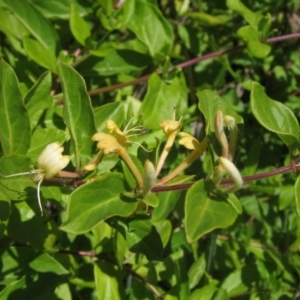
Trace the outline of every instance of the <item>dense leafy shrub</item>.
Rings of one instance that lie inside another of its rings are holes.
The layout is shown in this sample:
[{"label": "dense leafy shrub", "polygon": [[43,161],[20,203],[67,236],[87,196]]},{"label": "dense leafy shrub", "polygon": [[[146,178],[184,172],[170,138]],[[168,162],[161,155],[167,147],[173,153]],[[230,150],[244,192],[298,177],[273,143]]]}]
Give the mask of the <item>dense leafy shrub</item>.
[{"label": "dense leafy shrub", "polygon": [[105,0],[92,1],[66,0],[0,0],[1,61],[0,66],[0,176],[1,299],[225,299],[299,299],[300,183],[297,175],[299,152],[299,87],[300,65],[298,1],[252,0],[203,1]]}]

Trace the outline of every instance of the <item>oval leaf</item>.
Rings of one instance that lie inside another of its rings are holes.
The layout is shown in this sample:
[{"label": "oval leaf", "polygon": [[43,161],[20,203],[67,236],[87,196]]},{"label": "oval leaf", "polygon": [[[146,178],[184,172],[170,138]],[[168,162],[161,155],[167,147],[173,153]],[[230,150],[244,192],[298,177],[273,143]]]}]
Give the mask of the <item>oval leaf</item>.
[{"label": "oval leaf", "polygon": [[199,108],[202,113],[203,113],[207,123],[209,126],[208,131],[210,131],[214,132],[214,122],[215,116],[217,111],[220,110],[222,111],[224,115],[228,115],[233,117],[235,120],[237,124],[243,124],[243,120],[241,116],[237,114],[235,110],[224,100],[214,91],[207,89],[200,91],[196,94],[199,100]]},{"label": "oval leaf", "polygon": [[154,5],[148,2],[144,1],[135,1],[135,13],[131,17],[128,24],[128,28],[133,31],[136,35],[149,49],[149,53],[153,56],[159,52],[169,53],[171,47],[174,37],[173,31],[171,26],[168,22],[163,16],[160,10]]},{"label": "oval leaf", "polygon": [[90,98],[87,92],[84,80],[73,68],[62,62],[59,62],[58,67],[58,72],[60,80],[61,81],[64,95],[64,109],[63,113],[64,117],[64,121],[68,127],[73,144],[77,169],[78,169],[89,161],[92,150],[93,143],[91,139],[92,136],[96,131],[93,112],[91,104]]},{"label": "oval leaf", "polygon": [[71,31],[73,35],[80,44],[85,45],[87,40],[90,36],[91,35],[89,26],[88,25],[85,20],[81,17],[74,4],[71,5],[70,18],[70,25]]},{"label": "oval leaf", "polygon": [[49,69],[53,72],[56,73],[56,58],[52,51],[45,47],[43,44],[36,40],[26,36],[25,35],[23,39],[24,45],[24,47],[29,57],[38,64],[43,67],[47,69]]},{"label": "oval leaf", "polygon": [[35,7],[31,5],[29,1],[25,0],[24,1],[14,0],[3,0],[2,2],[9,8],[21,22],[29,31],[45,48],[50,49],[54,54],[57,49],[58,40],[58,36],[56,31],[52,25],[48,21]]},{"label": "oval leaf", "polygon": [[224,199],[227,195],[223,194],[224,198],[219,195],[215,196],[211,195],[207,189],[204,180],[201,180],[196,183],[188,190],[185,205],[185,224],[188,240],[191,242],[197,241],[200,237],[216,228],[226,228],[233,224],[238,214],[236,209]]},{"label": "oval leaf", "polygon": [[271,99],[265,94],[264,89],[260,84],[256,82],[252,82],[250,101],[251,101],[251,108],[254,115],[260,124],[268,130],[277,134],[288,147],[292,150],[299,142],[299,125],[297,120],[295,116],[289,108],[282,103]]},{"label": "oval leaf", "polygon": [[17,78],[13,70],[5,61],[1,60],[0,65],[0,117],[1,123],[0,140],[4,154],[25,154],[29,148],[30,145],[31,131],[29,118],[26,109],[24,105],[22,96],[19,90],[19,86]]},{"label": "oval leaf", "polygon": [[52,80],[51,73],[48,71],[43,74],[40,77],[26,95],[24,100],[26,108],[28,112],[28,116],[29,116],[32,128],[36,126],[39,119],[44,111],[49,108],[52,104],[52,98],[50,95],[50,91],[52,84]]},{"label": "oval leaf", "polygon": [[128,216],[134,212],[137,206],[136,200],[128,198],[122,195],[125,191],[123,184],[123,177],[119,174],[109,174],[99,179],[84,185],[73,192],[70,197],[67,212],[67,218],[61,229],[76,234],[84,233],[88,231],[96,225],[107,218],[114,216]]},{"label": "oval leaf", "polygon": [[[151,129],[156,129],[160,128],[158,124],[164,120],[171,119],[174,107],[178,106],[179,109],[182,109],[181,105],[182,103],[181,101],[186,99],[186,90],[185,83],[183,82],[181,77],[177,76],[175,77],[167,83],[161,79],[158,74],[154,73],[150,78],[148,84],[148,89],[141,108],[141,113],[143,117],[145,127]],[[171,101],[167,101],[167,99],[171,99]]]}]

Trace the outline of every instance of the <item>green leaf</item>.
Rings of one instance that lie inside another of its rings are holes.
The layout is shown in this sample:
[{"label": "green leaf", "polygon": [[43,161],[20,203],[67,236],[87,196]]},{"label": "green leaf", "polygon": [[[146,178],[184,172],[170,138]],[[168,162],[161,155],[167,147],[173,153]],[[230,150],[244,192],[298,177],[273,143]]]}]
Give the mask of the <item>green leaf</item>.
[{"label": "green leaf", "polygon": [[160,52],[168,54],[171,48],[173,42],[174,36],[173,30],[171,26],[168,22],[163,16],[160,10],[153,4],[146,1],[135,1],[135,12],[131,17],[127,25],[129,29],[135,33],[138,38],[148,47],[150,55],[154,56]]},{"label": "green leaf", "polygon": [[204,180],[201,180],[196,183],[188,190],[185,205],[185,226],[188,240],[191,242],[197,241],[200,237],[216,228],[226,228],[233,224],[238,214],[236,209],[230,204],[228,202],[225,194],[216,195],[212,195],[208,189]]},{"label": "green leaf", "polygon": [[224,22],[225,21],[221,18],[217,16],[212,15],[202,12],[190,12],[192,13],[188,13],[188,17],[189,17],[194,20],[199,22],[200,23],[205,26],[219,26],[223,24]]},{"label": "green leaf", "polygon": [[245,20],[253,27],[256,29],[258,28],[258,25],[262,17],[262,15],[258,13],[255,13],[249,9],[239,0],[227,0],[226,3],[229,8],[236,11],[237,12],[242,15]]},{"label": "green leaf", "polygon": [[298,176],[295,184],[295,204],[296,212],[299,218],[300,218],[300,176]]},{"label": "green leaf", "polygon": [[50,95],[50,91],[52,84],[52,80],[51,73],[48,71],[43,74],[39,78],[32,87],[27,93],[24,100],[25,104],[31,124],[31,127],[34,128],[37,124],[43,112],[47,109],[52,106],[52,98]]},{"label": "green leaf", "polygon": [[271,46],[267,44],[260,41],[260,39],[259,32],[254,29],[253,27],[249,26],[246,26],[242,27],[238,30],[237,35],[241,37],[245,41],[247,42],[247,48],[252,55],[258,58],[263,58],[269,55],[269,54],[271,50]]},{"label": "green leaf", "polygon": [[6,249],[0,249],[0,255],[2,259],[2,269],[1,284],[8,284],[13,282],[19,279],[23,276],[32,274],[41,273],[41,274],[50,272],[57,275],[66,275],[69,273],[61,264],[48,254],[39,252],[32,249],[28,247],[10,247]]},{"label": "green leaf", "polygon": [[49,273],[42,274],[40,273],[25,277],[25,276],[21,279],[6,286],[0,294],[1,300],[10,300],[12,297],[16,299],[25,299],[38,300],[43,299],[47,300],[54,299],[58,298],[53,298],[56,288],[61,282],[66,280],[66,276],[59,276],[55,274],[49,272]]},{"label": "green leaf", "polygon": [[126,239],[128,247],[131,252],[137,253],[141,253],[145,255],[149,261],[152,260],[158,260],[158,261],[162,259],[163,249],[163,245],[160,236],[157,231],[156,228],[151,221],[148,216],[140,214],[136,214],[134,218],[127,220],[127,224]]},{"label": "green leaf", "polygon": [[98,299],[112,299],[117,300],[122,299],[126,299],[125,294],[124,288],[122,284],[122,280],[120,276],[120,270],[114,265],[110,263],[103,261],[99,260],[94,265],[94,274],[95,280]]},{"label": "green leaf", "polygon": [[116,11],[113,7],[116,2],[115,1],[99,0],[101,7],[97,13],[98,16],[102,25],[106,30],[110,31],[121,28],[122,26],[126,25],[132,16],[134,12],[135,6],[135,0],[129,1],[117,2],[121,4]]},{"label": "green leaf", "polygon": [[215,116],[217,111],[220,110],[222,111],[224,115],[228,115],[234,118],[237,124],[242,124],[243,120],[241,116],[237,114],[235,110],[224,100],[217,94],[217,92],[207,89],[200,91],[196,94],[199,100],[199,107],[200,111],[204,114],[206,121],[208,125],[208,132],[214,132],[214,122]]},{"label": "green leaf", "polygon": [[29,31],[44,47],[52,51],[53,55],[55,53],[58,47],[58,36],[56,31],[46,18],[37,10],[31,4],[28,0],[21,1],[17,0],[1,0],[15,15],[20,21]]},{"label": "green leaf", "polygon": [[182,194],[178,191],[167,191],[169,192],[159,193],[157,194],[159,201],[158,205],[154,210],[152,214],[152,218],[154,222],[160,221],[166,219],[171,212],[175,207],[177,202]]},{"label": "green leaf", "polygon": [[120,127],[123,123],[125,116],[125,111],[124,104],[121,102],[112,102],[114,103],[109,103],[102,105],[98,107],[94,110],[95,119],[95,123],[97,130],[97,132],[101,132],[106,130],[106,121],[108,120],[112,120]]},{"label": "green leaf", "polygon": [[[158,74],[155,73],[151,75],[148,84],[148,89],[142,104],[141,112],[145,127],[151,129],[156,129],[160,128],[159,125],[162,121],[171,119],[173,112],[175,106],[180,111],[182,103],[181,101],[186,98],[186,88],[184,83],[181,77],[177,76],[175,77],[167,83],[163,80],[162,80]],[[166,100],[171,98],[171,101]]]},{"label": "green leaf", "polygon": [[212,296],[214,296],[214,294],[217,290],[216,286],[214,284],[210,284],[200,289],[196,289],[191,295],[189,299],[190,300],[199,300],[199,299],[203,300],[207,300],[216,299]]},{"label": "green leaf", "polygon": [[6,36],[10,44],[19,52],[23,54],[25,54],[23,47],[23,45],[21,45],[21,42],[23,35],[28,35],[29,33],[28,31],[18,19],[8,10],[4,7],[0,7],[0,29]]},{"label": "green leaf", "polygon": [[282,103],[274,100],[270,98],[265,94],[264,89],[260,84],[256,82],[252,82],[252,86],[251,90],[250,101],[251,107],[253,114],[260,124],[268,130],[277,134],[286,145],[292,150],[298,145],[299,141],[299,125],[297,119],[291,110],[286,106]]},{"label": "green leaf", "polygon": [[42,12],[44,16],[50,19],[64,19],[69,20],[70,16],[70,5],[74,5],[81,16],[89,13],[92,11],[92,7],[86,3],[85,2],[86,7],[84,7],[84,2],[82,6],[77,0],[63,0],[65,1],[57,0],[46,1],[42,0],[31,0],[31,4],[32,2],[36,7],[36,8]]},{"label": "green leaf", "polygon": [[111,52],[103,58],[100,58],[96,56],[91,56],[86,59],[83,64],[78,64],[77,70],[84,76],[96,76],[94,75],[106,76],[124,73],[126,74],[135,71],[140,71],[147,67],[151,63],[151,59],[149,56],[130,49],[119,49]]},{"label": "green leaf", "polygon": [[29,118],[19,89],[19,84],[16,75],[10,66],[2,59],[0,62],[0,117],[1,123],[0,140],[4,154],[26,154],[30,144],[31,131]]},{"label": "green leaf", "polygon": [[71,31],[76,40],[82,45],[85,46],[88,38],[92,35],[91,34],[89,26],[85,20],[81,17],[75,5],[71,5],[70,16],[70,25]]},{"label": "green leaf", "polygon": [[203,253],[192,265],[188,272],[189,282],[189,288],[192,289],[197,285],[202,277],[205,273],[206,265],[206,261],[205,256]]},{"label": "green leaf", "polygon": [[62,85],[64,96],[64,120],[69,130],[74,149],[76,165],[77,169],[84,165],[89,161],[92,151],[93,143],[91,139],[96,130],[94,122],[94,116],[89,95],[87,93],[86,86],[83,78],[71,67],[62,62],[58,62],[58,73]]},{"label": "green leaf", "polygon": [[36,40],[26,36],[23,37],[24,46],[25,50],[30,58],[38,64],[43,67],[47,69],[49,69],[53,72],[56,73],[56,58],[52,51],[45,47],[43,44]]},{"label": "green leaf", "polygon": [[123,184],[123,177],[119,174],[114,173],[106,175],[90,183],[84,185],[77,189],[71,194],[67,210],[67,217],[65,222],[62,226],[61,229],[74,234],[80,234],[88,231],[99,223],[108,218],[114,216],[122,216],[126,217],[133,213],[137,207],[137,203],[135,199],[128,198],[121,194],[125,192]]}]

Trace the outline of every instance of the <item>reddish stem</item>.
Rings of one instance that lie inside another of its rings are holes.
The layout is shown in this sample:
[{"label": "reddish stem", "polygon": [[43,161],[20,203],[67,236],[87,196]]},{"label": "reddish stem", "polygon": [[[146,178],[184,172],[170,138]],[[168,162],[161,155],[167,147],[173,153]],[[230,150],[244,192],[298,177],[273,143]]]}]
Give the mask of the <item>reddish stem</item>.
[{"label": "reddish stem", "polygon": [[[201,61],[209,59],[223,55],[232,52],[246,48],[243,44],[239,46],[233,47],[227,49],[214,52],[198,57],[176,65],[171,67],[168,71],[172,71],[175,68],[185,68],[189,66],[193,65]],[[111,91],[128,86],[134,85],[142,82],[146,82],[152,74],[148,74],[138,78],[124,83],[120,83],[106,87],[96,89],[89,91],[89,95],[94,95]],[[270,38],[265,41],[267,43],[272,43],[279,42],[291,39],[300,38],[300,33],[291,34],[275,37]],[[161,70],[157,70],[156,73],[161,73]]]}]

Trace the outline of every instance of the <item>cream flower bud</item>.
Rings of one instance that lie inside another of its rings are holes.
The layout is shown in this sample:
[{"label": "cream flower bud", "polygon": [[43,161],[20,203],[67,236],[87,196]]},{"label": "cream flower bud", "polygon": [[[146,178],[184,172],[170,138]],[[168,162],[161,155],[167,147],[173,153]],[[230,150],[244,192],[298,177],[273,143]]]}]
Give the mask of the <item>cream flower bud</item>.
[{"label": "cream flower bud", "polygon": [[150,191],[155,184],[156,177],[155,172],[155,168],[153,164],[150,160],[146,160],[144,164],[144,171],[145,171],[143,180],[144,184],[144,189],[142,193],[145,197]]},{"label": "cream flower bud", "polygon": [[46,147],[43,151],[38,158],[37,162],[38,168],[44,175],[43,177],[46,179],[50,178],[54,176],[61,170],[67,166],[70,161],[70,156],[66,155],[63,156],[62,153],[64,149],[58,142],[54,142],[46,146]]},{"label": "cream flower bud", "polygon": [[234,182],[234,185],[233,185],[228,188],[224,189],[225,192],[233,192],[241,188],[243,184],[243,180],[240,173],[236,167],[231,161],[224,157],[219,157],[219,160],[221,165],[226,172],[231,178]]}]

